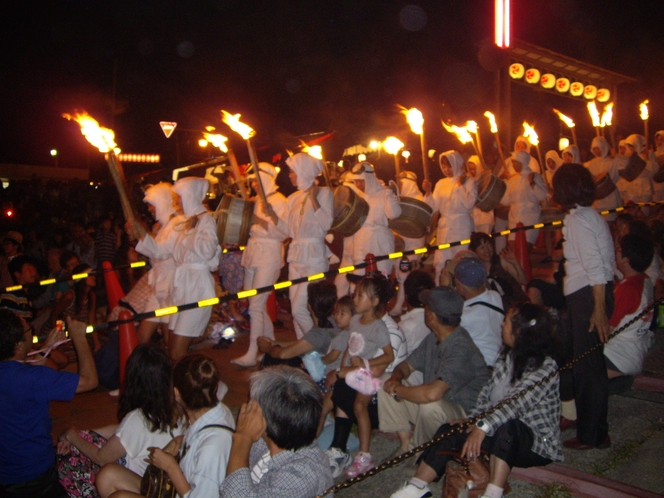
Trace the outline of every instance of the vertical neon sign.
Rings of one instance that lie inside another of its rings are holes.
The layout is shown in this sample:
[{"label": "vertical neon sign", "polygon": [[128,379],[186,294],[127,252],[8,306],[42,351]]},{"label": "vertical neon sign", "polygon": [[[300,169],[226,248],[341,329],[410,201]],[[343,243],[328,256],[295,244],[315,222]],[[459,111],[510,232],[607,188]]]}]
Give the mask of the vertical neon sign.
[{"label": "vertical neon sign", "polygon": [[510,46],[511,17],[510,12],[510,0],[495,0],[495,43],[498,47],[505,48]]}]

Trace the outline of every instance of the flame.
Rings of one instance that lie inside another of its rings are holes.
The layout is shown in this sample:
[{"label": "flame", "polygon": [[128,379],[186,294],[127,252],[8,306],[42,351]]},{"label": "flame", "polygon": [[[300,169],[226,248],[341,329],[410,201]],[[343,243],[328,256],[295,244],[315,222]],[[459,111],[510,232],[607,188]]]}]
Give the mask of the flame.
[{"label": "flame", "polygon": [[599,112],[596,105],[594,101],[590,101],[592,102],[588,102],[587,107],[591,117],[593,126],[595,127],[599,127],[600,125],[600,117]]},{"label": "flame", "polygon": [[524,120],[523,125],[524,131],[523,136],[528,139],[528,140],[533,146],[537,146],[539,143],[538,136],[534,128],[526,122]]},{"label": "flame", "polygon": [[490,125],[490,130],[492,134],[498,133],[498,129],[494,114],[489,111],[485,111],[484,116],[488,118]]},{"label": "flame", "polygon": [[80,125],[82,133],[88,141],[102,153],[107,153],[111,151],[118,153],[120,152],[114,139],[115,135],[113,131],[106,128],[100,127],[98,122],[85,111],[77,112],[72,115],[66,113],[61,115],[63,118],[76,121]]},{"label": "flame", "polygon": [[204,131],[203,135],[208,142],[214,146],[218,148],[223,152],[228,152],[228,148],[226,144],[228,138],[222,135],[218,134],[213,134],[205,132]]},{"label": "flame", "polygon": [[554,108],[553,110],[564,123],[570,128],[576,127],[574,121],[570,118],[561,113],[560,111]]},{"label": "flame", "polygon": [[613,103],[608,103],[605,107],[604,111],[602,115],[600,125],[601,127],[610,126],[612,125],[613,109]]},{"label": "flame", "polygon": [[323,160],[322,149],[323,148],[319,145],[311,146],[311,147],[305,144],[305,145],[302,150],[304,152],[317,159],[322,160]]},{"label": "flame", "polygon": [[247,140],[251,138],[255,135],[255,131],[251,127],[246,124],[239,121],[241,114],[237,114],[233,115],[222,109],[222,121],[230,127],[234,131],[241,135],[244,140]]},{"label": "flame", "polygon": [[406,117],[407,121],[411,128],[412,132],[418,135],[423,135],[423,129],[424,119],[422,113],[418,109],[414,108],[408,109],[402,108],[402,112]]},{"label": "flame", "polygon": [[461,143],[465,144],[473,141],[468,129],[467,126],[461,127],[454,125],[447,125],[446,123],[442,122],[443,127],[449,132],[455,134]]},{"label": "flame", "polygon": [[476,122],[472,120],[471,120],[466,123],[466,129],[470,132],[474,134],[477,134],[478,132],[478,126]]},{"label": "flame", "polygon": [[385,139],[382,144],[384,149],[390,154],[396,155],[400,149],[404,148],[404,144],[396,137],[390,136]]},{"label": "flame", "polygon": [[647,99],[639,105],[640,111],[640,115],[641,119],[645,121],[649,119],[649,114],[647,105],[650,101]]}]

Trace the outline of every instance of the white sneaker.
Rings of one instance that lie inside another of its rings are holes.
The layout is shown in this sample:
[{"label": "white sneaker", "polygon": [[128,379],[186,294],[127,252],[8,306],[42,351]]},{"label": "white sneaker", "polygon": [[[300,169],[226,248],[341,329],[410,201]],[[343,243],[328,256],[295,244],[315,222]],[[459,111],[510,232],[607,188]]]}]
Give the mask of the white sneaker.
[{"label": "white sneaker", "polygon": [[391,498],[420,498],[431,497],[433,496],[428,486],[425,485],[422,489],[418,487],[408,481],[407,481],[404,486],[391,495]]},{"label": "white sneaker", "polygon": [[325,451],[325,452],[328,457],[332,476],[335,479],[341,475],[344,470],[351,464],[351,458],[349,454],[344,452],[339,449],[335,447],[332,447]]}]

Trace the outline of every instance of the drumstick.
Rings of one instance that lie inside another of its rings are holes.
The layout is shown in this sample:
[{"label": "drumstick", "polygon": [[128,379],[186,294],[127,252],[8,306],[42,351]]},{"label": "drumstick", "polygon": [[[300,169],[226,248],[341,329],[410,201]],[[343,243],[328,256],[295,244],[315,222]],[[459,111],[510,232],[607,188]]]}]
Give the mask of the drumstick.
[{"label": "drumstick", "polygon": [[124,216],[128,220],[135,220],[134,212],[132,208],[133,207],[126,193],[125,187],[126,181],[123,173],[122,166],[113,151],[110,151],[106,156],[107,163],[113,180],[118,191]]}]

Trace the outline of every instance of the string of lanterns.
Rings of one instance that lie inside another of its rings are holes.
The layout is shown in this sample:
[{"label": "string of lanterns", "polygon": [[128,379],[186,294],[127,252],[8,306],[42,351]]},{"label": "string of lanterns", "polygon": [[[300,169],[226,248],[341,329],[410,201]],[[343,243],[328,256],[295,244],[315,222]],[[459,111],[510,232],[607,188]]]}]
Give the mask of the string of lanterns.
[{"label": "string of lanterns", "polygon": [[609,102],[611,95],[610,90],[605,88],[598,89],[595,85],[585,85],[579,81],[571,82],[567,77],[557,77],[551,73],[546,73],[542,75],[538,69],[534,68],[526,69],[524,65],[518,62],[509,65],[509,74],[511,78],[517,80],[524,79],[526,83],[534,85],[539,84],[545,89],[554,89],[560,93],[568,93],[574,97],[583,97],[588,100],[596,100],[602,103]]}]

